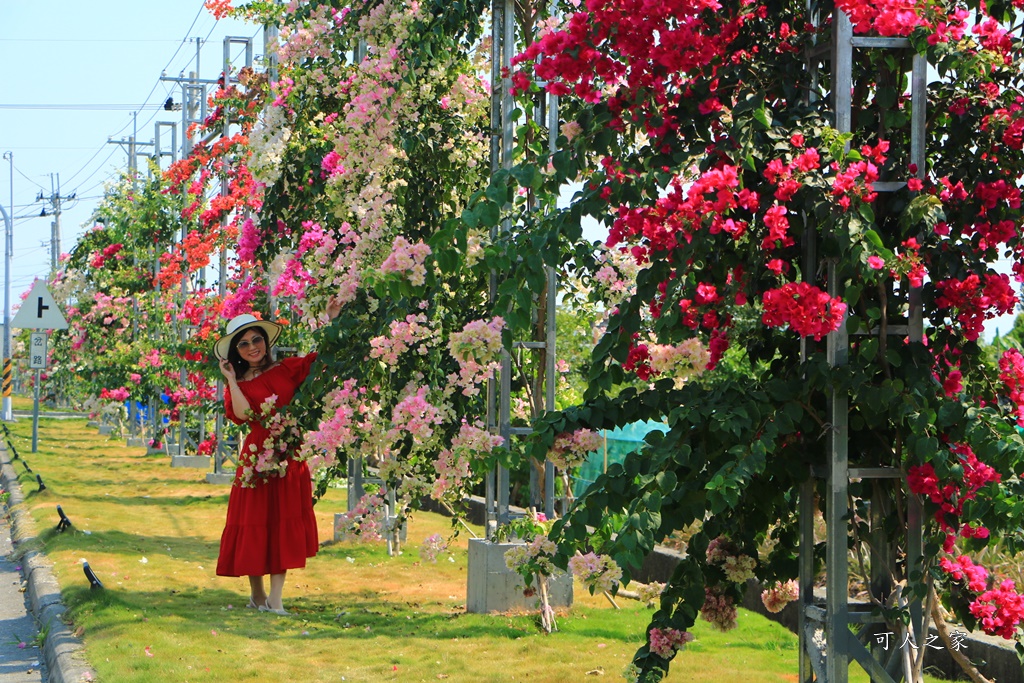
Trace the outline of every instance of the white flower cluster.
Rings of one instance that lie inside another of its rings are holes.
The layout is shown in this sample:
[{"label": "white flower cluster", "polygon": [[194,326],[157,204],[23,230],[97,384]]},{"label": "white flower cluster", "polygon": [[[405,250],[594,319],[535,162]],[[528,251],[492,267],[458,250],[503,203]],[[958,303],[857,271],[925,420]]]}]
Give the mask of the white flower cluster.
[{"label": "white flower cluster", "polygon": [[262,116],[249,135],[249,141],[252,154],[249,164],[249,168],[255,179],[269,186],[275,183],[282,173],[283,155],[291,138],[292,132],[288,124],[286,112],[283,107],[272,106],[264,108]]}]

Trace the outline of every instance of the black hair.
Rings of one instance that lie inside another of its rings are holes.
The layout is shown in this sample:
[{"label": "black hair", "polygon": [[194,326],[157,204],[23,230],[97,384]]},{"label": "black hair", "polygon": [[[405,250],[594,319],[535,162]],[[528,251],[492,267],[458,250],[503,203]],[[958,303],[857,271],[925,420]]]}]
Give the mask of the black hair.
[{"label": "black hair", "polygon": [[241,339],[242,335],[250,331],[255,331],[263,340],[266,347],[266,354],[265,358],[269,361],[270,355],[269,340],[266,332],[260,326],[255,326],[243,329],[234,334],[229,345],[227,359],[235,369],[236,377],[240,380],[250,368],[249,362],[243,359],[237,350],[237,346]]}]

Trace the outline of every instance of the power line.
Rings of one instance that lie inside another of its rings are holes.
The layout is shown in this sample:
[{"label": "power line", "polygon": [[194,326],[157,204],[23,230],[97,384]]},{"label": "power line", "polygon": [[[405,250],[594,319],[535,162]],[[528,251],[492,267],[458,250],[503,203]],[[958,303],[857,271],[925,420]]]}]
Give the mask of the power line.
[{"label": "power line", "polygon": [[[182,48],[188,41],[187,37],[194,27],[205,9],[205,1],[200,6],[190,26],[185,33],[186,37],[182,39],[175,51],[163,69],[161,75],[168,69]],[[158,77],[153,87],[143,102],[148,102],[157,88],[162,84],[162,80]],[[219,21],[218,19],[211,28],[210,34],[207,35],[207,40],[212,33]],[[155,113],[147,122],[142,125],[146,126],[156,115]],[[207,41],[203,40],[204,44]],[[120,129],[124,131],[124,128]],[[158,105],[159,107],[163,105]]]},{"label": "power line", "polygon": [[5,148],[12,151],[29,151],[33,150],[56,151],[75,151],[92,150],[93,146],[85,147],[63,146],[9,146]]},{"label": "power line", "polygon": [[177,41],[169,39],[91,39],[69,38],[0,38],[0,42],[19,42],[42,43],[145,43],[149,44],[156,43],[172,43]]},{"label": "power line", "polygon": [[[205,9],[205,2],[201,2],[196,14],[181,41],[162,71],[166,71],[170,66],[179,53],[186,42],[191,32]],[[72,179],[78,176],[101,152],[106,146],[105,142],[97,151],[76,173],[71,176]],[[149,101],[156,89],[163,81],[158,77],[149,93],[143,101],[145,104]],[[86,180],[79,184],[79,187],[93,177],[98,170],[106,163],[116,150],[116,146],[111,153],[97,169]],[[130,120],[117,131],[108,137],[108,139],[120,134],[133,122]],[[156,116],[156,110],[150,120]]]},{"label": "power line", "polygon": [[[118,150],[118,147],[112,147],[110,152],[104,162],[98,166],[92,173],[79,183],[74,192],[78,193],[81,187],[90,180],[103,169],[105,165]],[[110,175],[102,180],[81,191],[85,194],[102,185],[110,179]]]},{"label": "power line", "polygon": [[17,173],[30,182],[45,190],[46,188],[41,184],[29,177],[16,166],[14,167]]},{"label": "power line", "polygon": [[[156,111],[145,121],[141,125],[143,128],[149,125],[163,107],[163,103],[159,103],[151,107]],[[205,45],[216,28],[219,23],[219,20],[215,20],[205,38],[201,41],[200,45]],[[180,45],[178,50],[177,50],[163,70],[163,73],[165,73],[170,65],[173,61],[179,51],[181,46]],[[163,79],[158,79],[158,80],[154,87],[150,92],[146,99],[147,101],[151,97],[157,86],[161,83],[163,83]],[[102,165],[85,180],[80,183],[79,187],[86,182],[95,175],[99,171]],[[88,188],[86,191],[92,190],[95,187],[104,183],[108,179],[105,179],[99,183]],[[194,27],[196,21],[201,13],[203,8],[201,6],[200,12],[193,21],[193,23],[189,30],[190,32],[192,27]],[[165,94],[170,92],[165,85]],[[127,123],[121,130],[120,132],[127,128]],[[194,57],[188,61],[190,65]],[[106,158],[108,159],[112,156],[114,152]],[[182,45],[186,42],[183,40]],[[116,151],[116,146],[113,150]],[[76,188],[76,192],[79,190]],[[259,32],[257,30],[257,35]],[[106,160],[103,162],[106,163]]]},{"label": "power line", "polygon": [[14,104],[0,103],[0,109],[9,110],[47,110],[90,111],[141,111],[145,109],[159,109],[163,106],[159,103],[138,105],[128,103],[102,104],[70,103],[72,104],[57,103]]},{"label": "power line", "polygon": [[[80,169],[65,182],[69,183],[87,167],[106,147],[106,145],[100,147]],[[106,159],[99,165],[95,171],[79,184],[79,187],[93,177],[95,174],[110,158],[116,150],[112,150]],[[76,187],[76,193],[79,188]]]}]

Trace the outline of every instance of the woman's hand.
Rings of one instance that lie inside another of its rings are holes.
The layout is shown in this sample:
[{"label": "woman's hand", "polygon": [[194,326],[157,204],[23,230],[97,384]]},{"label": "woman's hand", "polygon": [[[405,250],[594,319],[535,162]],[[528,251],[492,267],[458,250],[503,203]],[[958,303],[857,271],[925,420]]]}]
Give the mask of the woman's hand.
[{"label": "woman's hand", "polygon": [[328,302],[325,311],[330,321],[337,318],[343,305],[339,295],[333,295]]},{"label": "woman's hand", "polygon": [[237,380],[235,368],[229,360],[225,359],[221,359],[219,362],[219,368],[223,376],[229,383]]}]

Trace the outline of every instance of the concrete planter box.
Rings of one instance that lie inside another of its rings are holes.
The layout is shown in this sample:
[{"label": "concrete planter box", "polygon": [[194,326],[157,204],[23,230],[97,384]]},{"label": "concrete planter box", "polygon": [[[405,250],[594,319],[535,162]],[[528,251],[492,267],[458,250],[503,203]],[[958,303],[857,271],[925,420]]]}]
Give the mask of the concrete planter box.
[{"label": "concrete planter box", "polygon": [[178,455],[172,456],[171,463],[171,467],[196,468],[209,469],[211,465],[211,460],[210,456],[200,456],[196,455],[190,456],[185,456]]},{"label": "concrete planter box", "polygon": [[[522,594],[525,587],[523,579],[519,574],[508,569],[505,563],[505,552],[518,544],[510,543],[495,543],[482,539],[469,539],[468,555],[466,611],[472,613],[505,612],[514,610],[531,611],[537,609],[539,599],[537,595],[526,597]],[[572,605],[573,595],[573,583],[571,574],[557,572],[548,581],[549,601],[553,608],[568,607]]]},{"label": "concrete planter box", "polygon": [[333,532],[333,541],[338,542],[342,540],[342,535],[339,531],[339,524],[346,513],[334,513]]}]

